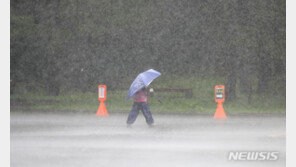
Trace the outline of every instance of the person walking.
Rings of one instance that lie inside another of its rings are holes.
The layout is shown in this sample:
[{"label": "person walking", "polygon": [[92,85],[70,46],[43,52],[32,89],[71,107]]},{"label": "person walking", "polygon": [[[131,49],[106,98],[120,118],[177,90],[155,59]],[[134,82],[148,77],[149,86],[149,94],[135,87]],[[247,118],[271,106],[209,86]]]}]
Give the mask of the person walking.
[{"label": "person walking", "polygon": [[148,94],[148,90],[150,90],[151,93],[153,93],[153,89],[151,88],[147,89],[149,88],[146,86],[140,90],[139,91],[135,93],[134,98],[134,104],[133,102],[132,108],[128,116],[127,120],[127,124],[130,125],[134,123],[139,113],[139,110],[141,110],[146,120],[146,122],[148,125],[152,125],[154,123],[154,119],[153,119],[151,111],[149,105],[147,101]]}]

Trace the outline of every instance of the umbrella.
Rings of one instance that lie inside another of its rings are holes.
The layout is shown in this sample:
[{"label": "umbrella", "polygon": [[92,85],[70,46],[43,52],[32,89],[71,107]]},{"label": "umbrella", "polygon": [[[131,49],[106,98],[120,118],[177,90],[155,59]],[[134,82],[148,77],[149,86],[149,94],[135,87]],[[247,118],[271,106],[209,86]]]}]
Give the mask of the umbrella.
[{"label": "umbrella", "polygon": [[137,92],[143,88],[143,87],[147,86],[156,78],[161,75],[161,73],[155,70],[151,69],[139,74],[133,82],[130,87],[128,93],[126,100],[127,100]]}]

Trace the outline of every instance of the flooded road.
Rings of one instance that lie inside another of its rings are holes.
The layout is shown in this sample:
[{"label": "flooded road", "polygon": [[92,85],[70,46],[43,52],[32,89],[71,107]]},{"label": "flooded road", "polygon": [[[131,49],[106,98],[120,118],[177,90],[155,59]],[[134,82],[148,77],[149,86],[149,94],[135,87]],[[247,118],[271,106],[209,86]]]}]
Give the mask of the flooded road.
[{"label": "flooded road", "polygon": [[[128,113],[120,114],[109,113],[110,117],[96,117],[95,114],[85,113],[37,113],[11,112],[10,129],[10,143],[11,167],[23,166],[34,167],[63,167],[67,166],[76,167],[86,167],[90,166],[109,167],[130,167],[134,166],[141,167],[171,167],[178,166],[182,167],[193,166],[215,166],[219,167],[224,166],[285,166],[286,154],[285,141],[286,139],[285,128],[286,119],[284,115],[277,115],[229,116],[227,120],[223,121],[213,120],[211,116],[203,115],[154,115],[155,124],[152,128],[146,125],[143,115],[141,113],[132,127],[127,127],[125,123]],[[228,160],[229,151],[275,151],[279,153],[278,160],[272,161],[240,161]]]}]

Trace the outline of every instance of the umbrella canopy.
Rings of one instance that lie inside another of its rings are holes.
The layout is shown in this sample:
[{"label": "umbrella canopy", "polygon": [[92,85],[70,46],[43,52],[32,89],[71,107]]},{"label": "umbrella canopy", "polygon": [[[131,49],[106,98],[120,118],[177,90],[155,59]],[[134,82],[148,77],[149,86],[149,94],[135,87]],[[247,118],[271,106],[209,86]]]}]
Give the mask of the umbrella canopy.
[{"label": "umbrella canopy", "polygon": [[133,82],[130,87],[128,93],[126,100],[127,100],[144,87],[148,85],[156,78],[161,75],[161,73],[153,69],[151,69],[139,74]]}]

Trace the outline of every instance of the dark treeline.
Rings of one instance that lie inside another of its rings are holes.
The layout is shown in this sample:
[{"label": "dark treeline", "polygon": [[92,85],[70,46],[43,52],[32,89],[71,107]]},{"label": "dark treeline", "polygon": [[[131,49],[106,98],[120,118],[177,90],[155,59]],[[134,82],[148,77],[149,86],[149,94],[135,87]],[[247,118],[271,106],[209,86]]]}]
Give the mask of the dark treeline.
[{"label": "dark treeline", "polygon": [[286,46],[285,42],[286,28],[286,2],[282,0],[135,0],[75,0],[71,1],[63,0],[11,0],[11,37],[10,41],[11,51],[11,93],[16,92],[19,85],[26,85],[27,89],[32,89],[42,88],[50,94],[58,95],[61,89],[86,91],[99,83],[105,83],[112,89],[125,80],[132,80],[138,73],[151,68],[157,69],[164,75],[181,75],[201,77],[224,77],[228,98],[235,98],[236,90],[248,93],[272,93],[285,95],[286,71]]}]

